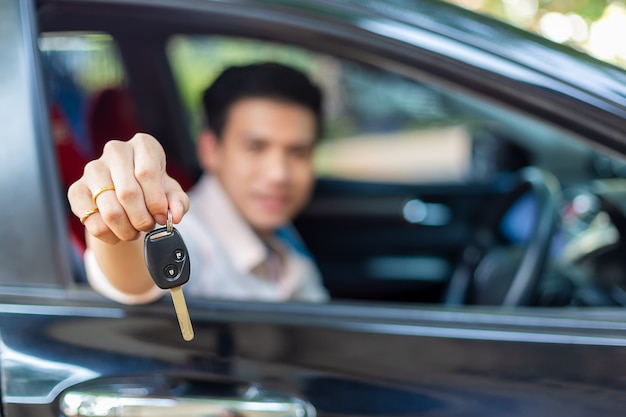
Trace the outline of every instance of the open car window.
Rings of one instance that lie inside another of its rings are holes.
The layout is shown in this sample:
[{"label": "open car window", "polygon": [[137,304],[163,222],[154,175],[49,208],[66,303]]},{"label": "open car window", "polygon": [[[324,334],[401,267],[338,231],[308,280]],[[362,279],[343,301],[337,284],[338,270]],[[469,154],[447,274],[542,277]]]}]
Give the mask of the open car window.
[{"label": "open car window", "polygon": [[[201,93],[227,66],[270,60],[300,68],[322,87],[325,98],[325,127],[315,154],[315,168],[319,183],[312,203],[294,223],[320,269],[333,299],[431,303],[444,303],[450,283],[462,267],[466,249],[475,245],[485,226],[489,206],[496,206],[507,178],[527,166],[537,167],[555,177],[560,186],[558,206],[559,216],[547,253],[550,271],[561,275],[574,264],[575,274],[546,285],[561,291],[565,281],[595,280],[600,254],[617,246],[620,239],[615,223],[595,194],[597,188],[616,190],[624,180],[620,160],[596,152],[561,131],[502,106],[420,79],[416,79],[373,65],[324,54],[296,46],[238,37],[178,34],[169,38],[165,46],[180,101],[185,109],[192,138],[198,133],[202,122]],[[42,34],[39,43],[43,58],[55,146],[62,184],[66,187],[80,176],[85,162],[98,156],[107,139],[127,139],[142,128],[124,65],[114,37],[104,32],[59,32]],[[485,293],[498,286],[494,281],[514,276],[520,253],[529,244],[536,219],[534,199],[527,195],[510,205],[491,229],[496,243],[487,250],[503,262],[473,267],[484,272]],[[84,281],[80,258],[84,248],[83,227],[68,210],[77,281]],[[619,272],[604,267],[603,283],[620,289]],[[549,294],[542,297],[547,304],[571,302],[572,291],[566,290],[567,295],[561,298]],[[482,295],[473,302],[491,299]]]},{"label": "open car window", "polygon": [[[315,155],[315,167],[320,183],[313,203],[295,223],[321,269],[325,284],[335,299],[441,303],[447,301],[450,283],[464,266],[465,248],[480,244],[476,240],[488,226],[497,242],[485,250],[491,260],[472,266],[481,272],[484,285],[474,302],[494,303],[489,293],[509,284],[519,265],[521,255],[531,245],[537,218],[535,197],[527,193],[498,214],[497,224],[486,226],[491,206],[497,206],[499,190],[510,176],[530,165],[548,173],[559,186],[555,232],[546,247],[547,276],[559,276],[541,283],[539,302],[550,305],[571,303],[571,281],[591,280],[597,266],[581,265],[617,244],[617,229],[598,203],[585,205],[595,179],[616,184],[624,181],[613,167],[599,173],[600,165],[620,166],[618,160],[602,156],[564,132],[515,111],[469,95],[368,64],[330,56],[290,45],[244,38],[201,35],[176,35],[169,39],[167,52],[179,93],[191,121],[190,130],[195,136],[202,122],[201,93],[228,66],[271,60],[298,67],[318,83],[325,93],[325,129]],[[586,239],[595,241],[590,247],[582,243]],[[595,239],[604,232],[607,239]]]}]

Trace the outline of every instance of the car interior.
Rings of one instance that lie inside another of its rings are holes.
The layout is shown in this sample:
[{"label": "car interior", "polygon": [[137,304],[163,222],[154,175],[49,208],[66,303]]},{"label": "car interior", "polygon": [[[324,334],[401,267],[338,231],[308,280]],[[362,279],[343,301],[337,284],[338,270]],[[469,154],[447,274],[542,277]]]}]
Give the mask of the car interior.
[{"label": "car interior", "polygon": [[[303,70],[323,89],[325,97],[325,129],[314,156],[318,180],[313,199],[293,224],[318,266],[333,300],[408,303],[555,306],[626,305],[626,274],[624,263],[626,164],[579,141],[574,135],[462,89],[438,83],[433,77],[405,70],[390,60],[346,50],[303,33],[295,36],[282,27],[244,20],[236,22],[213,14],[165,13],[157,7],[136,14],[132,6],[59,2],[39,7],[39,39],[61,187],[66,188],[81,176],[84,163],[98,156],[108,139],[129,139],[137,130],[150,133],[161,141],[168,158],[168,171],[188,190],[201,174],[195,155],[195,139],[202,122],[199,96],[225,67],[269,60],[288,64]],[[80,263],[84,247],[83,227],[68,209],[67,221],[76,260],[76,282],[87,286]]]}]

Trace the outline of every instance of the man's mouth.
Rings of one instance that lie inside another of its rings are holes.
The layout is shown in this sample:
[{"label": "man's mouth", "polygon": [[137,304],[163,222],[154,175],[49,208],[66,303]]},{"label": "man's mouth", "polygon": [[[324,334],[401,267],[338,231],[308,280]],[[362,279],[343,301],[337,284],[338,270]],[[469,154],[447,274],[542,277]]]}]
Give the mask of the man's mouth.
[{"label": "man's mouth", "polygon": [[271,212],[284,211],[288,204],[288,198],[284,195],[257,195],[256,200],[261,207],[266,210]]}]

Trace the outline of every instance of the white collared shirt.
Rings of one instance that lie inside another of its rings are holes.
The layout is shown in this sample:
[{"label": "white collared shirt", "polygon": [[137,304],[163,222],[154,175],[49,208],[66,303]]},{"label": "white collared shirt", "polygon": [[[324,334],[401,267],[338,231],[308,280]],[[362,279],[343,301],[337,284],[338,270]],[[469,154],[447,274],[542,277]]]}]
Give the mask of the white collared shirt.
[{"label": "white collared shirt", "polygon": [[[188,250],[191,264],[191,277],[183,287],[186,295],[193,297],[269,301],[280,301],[295,300],[315,302],[326,302],[330,297],[321,282],[319,271],[310,257],[296,249],[297,245],[277,236],[271,245],[281,254],[281,274],[275,279],[269,279],[259,274],[270,250],[238,212],[216,178],[205,174],[189,193],[190,209],[177,228],[184,240]],[[127,304],[147,303],[156,300],[165,292],[156,286],[145,294],[131,295],[120,292],[111,285],[100,269],[92,252],[88,249],[85,253],[85,264],[89,283],[98,292],[116,301]]]}]

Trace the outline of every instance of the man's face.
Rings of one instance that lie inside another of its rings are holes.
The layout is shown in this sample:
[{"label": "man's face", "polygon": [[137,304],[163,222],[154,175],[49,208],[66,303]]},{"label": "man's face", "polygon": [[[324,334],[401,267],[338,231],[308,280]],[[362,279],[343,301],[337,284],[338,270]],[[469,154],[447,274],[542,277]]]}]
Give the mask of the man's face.
[{"label": "man's face", "polygon": [[254,229],[262,235],[270,234],[293,218],[306,203],[310,196],[314,180],[312,165],[312,155],[316,131],[316,120],[313,112],[297,104],[262,98],[250,98],[238,101],[230,108],[222,134],[221,140],[214,143],[210,149],[201,150],[201,160],[205,161],[205,168],[211,171],[216,176],[239,211]]}]

